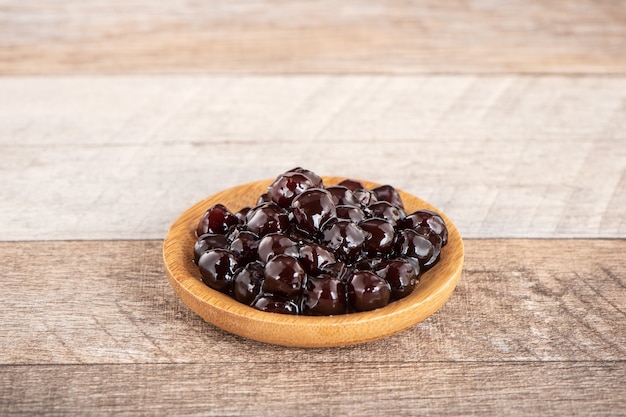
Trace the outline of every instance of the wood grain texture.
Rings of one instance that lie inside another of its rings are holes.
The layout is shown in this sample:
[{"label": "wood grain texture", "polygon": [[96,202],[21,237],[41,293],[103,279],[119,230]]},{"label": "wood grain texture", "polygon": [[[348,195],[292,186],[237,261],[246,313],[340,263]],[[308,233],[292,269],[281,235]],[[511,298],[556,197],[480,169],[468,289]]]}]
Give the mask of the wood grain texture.
[{"label": "wood grain texture", "polygon": [[460,362],[377,362],[346,364],[313,363],[306,361],[282,362],[280,357],[260,358],[234,363],[219,360],[201,364],[171,364],[32,366],[0,366],[0,413],[4,416],[56,416],[79,415],[102,416],[258,416],[262,415],[379,416],[383,413],[400,417],[420,415],[455,416],[518,416],[537,415],[598,416],[622,416],[626,405],[623,382],[626,377],[626,362],[548,362],[544,363]]},{"label": "wood grain texture", "polygon": [[0,242],[0,274],[3,278],[3,290],[0,296],[0,365],[174,363],[242,363],[274,361],[278,358],[285,363],[327,363],[352,365],[372,362],[397,364],[430,361],[504,361],[508,362],[593,361],[626,361],[626,268],[623,261],[626,240],[465,240],[466,255],[463,275],[456,290],[442,309],[423,322],[395,336],[363,345],[331,349],[298,349],[261,344],[226,333],[205,322],[185,307],[175,294],[167,281],[161,259],[162,241]]},{"label": "wood grain texture", "polygon": [[271,178],[299,164],[321,174],[361,178],[393,185],[436,205],[452,219],[464,237],[583,237],[626,238],[626,77],[444,76],[394,77],[380,76],[200,77],[118,77],[0,78],[0,240],[77,239],[162,239],[171,223],[189,206],[220,190],[256,180]]},{"label": "wood grain texture", "polygon": [[339,5],[331,0],[298,2],[275,0],[194,2],[179,0],[157,3],[148,0],[124,1],[97,0],[88,2],[36,0],[28,2],[0,1],[0,74],[153,73],[422,73],[426,72],[485,73],[514,72],[545,73],[624,73],[626,69],[626,4],[612,0],[559,2],[555,0],[535,1],[514,0],[505,2],[457,0],[443,3],[431,0],[405,1],[401,0],[347,1]]}]

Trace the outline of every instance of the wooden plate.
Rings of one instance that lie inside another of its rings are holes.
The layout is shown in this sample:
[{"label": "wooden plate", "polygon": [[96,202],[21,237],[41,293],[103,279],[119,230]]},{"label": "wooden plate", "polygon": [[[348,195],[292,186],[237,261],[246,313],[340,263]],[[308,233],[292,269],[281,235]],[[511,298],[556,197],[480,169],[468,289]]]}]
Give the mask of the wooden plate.
[{"label": "wooden plate", "polygon": [[[461,274],[464,254],[462,239],[453,223],[442,213],[430,204],[398,189],[408,214],[418,209],[428,209],[440,213],[446,222],[449,234],[447,245],[442,248],[440,261],[430,270],[421,276],[420,282],[412,294],[405,298],[373,311],[322,317],[286,315],[259,311],[236,301],[230,297],[204,285],[197,267],[193,262],[193,247],[196,239],[195,230],[199,220],[207,208],[220,202],[234,212],[245,206],[254,206],[259,195],[265,192],[273,180],[266,180],[238,186],[220,192],[190,207],[173,223],[164,241],[163,253],[166,271],[170,284],[181,299],[188,307],[208,322],[231,333],[262,342],[287,346],[310,347],[326,347],[356,344],[383,338],[413,326],[431,315],[441,307],[453,293]],[[324,185],[335,185],[344,178],[324,177]],[[378,185],[367,181],[360,181],[369,189]]]}]

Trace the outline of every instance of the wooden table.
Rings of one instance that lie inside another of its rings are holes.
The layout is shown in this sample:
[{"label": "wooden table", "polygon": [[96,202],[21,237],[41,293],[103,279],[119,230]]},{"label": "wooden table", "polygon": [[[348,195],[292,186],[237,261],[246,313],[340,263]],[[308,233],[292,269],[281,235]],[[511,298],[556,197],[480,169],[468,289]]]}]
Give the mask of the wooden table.
[{"label": "wooden table", "polygon": [[[0,416],[354,415],[365,416],[451,415],[626,415],[626,3],[618,1],[370,1],[366,2],[212,1],[0,1],[0,276]],[[160,250],[169,225],[189,206],[220,189],[274,176],[298,164],[323,174],[359,178],[395,185],[434,204],[454,220],[464,238],[467,256],[460,284],[448,303],[429,319],[395,336],[362,345],[329,349],[300,349],[266,345],[228,334],[201,320],[176,297],[165,277]]]}]

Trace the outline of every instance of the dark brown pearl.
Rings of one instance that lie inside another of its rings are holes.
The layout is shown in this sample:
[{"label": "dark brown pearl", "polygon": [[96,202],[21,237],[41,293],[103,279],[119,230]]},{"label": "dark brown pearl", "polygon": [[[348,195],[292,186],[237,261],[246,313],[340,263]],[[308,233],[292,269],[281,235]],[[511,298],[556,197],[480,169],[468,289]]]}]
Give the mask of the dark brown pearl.
[{"label": "dark brown pearl", "polygon": [[263,236],[269,233],[280,232],[286,231],[289,226],[289,218],[286,212],[274,203],[264,203],[248,211],[246,218],[246,226],[248,230],[259,236]]},{"label": "dark brown pearl", "polygon": [[299,249],[297,243],[289,238],[288,236],[278,233],[271,233],[263,237],[258,244],[258,258],[261,262],[266,263],[274,256],[280,254],[285,254],[294,257],[298,257],[299,253]]},{"label": "dark brown pearl", "polygon": [[393,225],[384,219],[376,218],[363,221],[359,225],[364,231],[368,233],[368,237],[364,243],[363,248],[366,255],[370,257],[383,256],[387,255],[392,251],[395,240],[395,230]]},{"label": "dark brown pearl", "polygon": [[373,267],[373,272],[388,282],[391,289],[391,298],[395,300],[403,298],[412,293],[418,281],[418,273],[412,263],[404,259],[395,259],[391,260],[385,261]]},{"label": "dark brown pearl", "polygon": [[263,292],[276,294],[286,297],[296,297],[302,292],[302,288],[306,276],[306,272],[297,259],[287,255],[279,254],[270,259],[265,266],[264,274],[265,278],[262,288]]},{"label": "dark brown pearl", "polygon": [[355,262],[359,259],[363,245],[367,238],[367,233],[357,225],[347,220],[341,220],[332,224],[331,226],[324,230],[322,240],[325,245],[334,251],[336,258],[349,263]]},{"label": "dark brown pearl", "polygon": [[222,204],[217,204],[206,210],[199,223],[195,235],[200,236],[207,233],[226,235],[230,229],[240,223],[239,219],[233,214]]},{"label": "dark brown pearl", "polygon": [[429,228],[434,233],[440,237],[442,241],[442,246],[446,245],[448,237],[448,232],[444,219],[438,214],[429,210],[418,210],[405,217],[398,225],[400,227],[404,229],[416,229],[422,227]]},{"label": "dark brown pearl", "polygon": [[350,179],[344,179],[336,185],[345,187],[352,191],[363,190],[365,189],[364,185],[359,181]]},{"label": "dark brown pearl", "polygon": [[328,266],[335,263],[336,259],[332,251],[328,248],[320,244],[313,243],[309,243],[302,246],[299,251],[300,261],[308,274],[315,276],[320,274]]},{"label": "dark brown pearl", "polygon": [[382,278],[370,271],[358,271],[352,275],[348,283],[348,298],[352,307],[357,311],[368,311],[383,307],[388,304],[390,297],[390,291],[389,284]]},{"label": "dark brown pearl", "polygon": [[253,302],[252,307],[262,311],[273,313],[296,315],[299,313],[298,306],[292,301],[283,299],[277,296],[271,295],[265,295],[258,298]]},{"label": "dark brown pearl", "polygon": [[372,189],[371,191],[376,197],[378,201],[385,201],[390,203],[395,206],[403,209],[404,208],[402,200],[398,192],[395,188],[390,185],[382,185]]},{"label": "dark brown pearl", "polygon": [[406,216],[405,212],[400,208],[386,201],[378,201],[371,204],[366,208],[366,212],[370,217],[377,218],[381,218],[386,220],[394,226]]},{"label": "dark brown pearl", "polygon": [[244,268],[240,269],[234,277],[233,286],[233,297],[238,301],[245,304],[250,305],[256,298],[260,294],[262,285],[264,278],[264,269],[263,265],[257,262],[253,262],[246,265]]},{"label": "dark brown pearl", "polygon": [[231,285],[235,274],[239,266],[239,260],[233,253],[225,249],[213,249],[202,254],[198,262],[198,266],[202,277],[202,281],[208,286],[214,289],[225,293],[229,293],[231,289]]},{"label": "dark brown pearl", "polygon": [[346,187],[340,186],[333,186],[325,188],[330,194],[334,204],[336,205],[359,206],[359,202],[351,190]]},{"label": "dark brown pearl", "polygon": [[301,229],[307,232],[313,236],[317,234],[325,223],[336,216],[336,211],[335,206],[330,195],[326,190],[318,189],[312,189],[304,192],[297,196],[293,201],[291,207],[295,223]]},{"label": "dark brown pearl", "polygon": [[400,257],[411,258],[419,262],[420,267],[424,266],[426,262],[430,260],[434,253],[434,246],[426,237],[411,229],[401,230],[398,236],[396,243],[396,252]]},{"label": "dark brown pearl", "polygon": [[316,277],[312,277],[307,280],[306,287],[303,297],[303,313],[310,315],[334,315],[346,313],[346,293],[345,284],[337,278],[327,274]]},{"label": "dark brown pearl", "polygon": [[224,235],[218,234],[207,233],[200,236],[196,241],[194,248],[194,261],[197,263],[201,255],[205,252],[212,249],[221,248],[225,248],[229,247],[227,238]]},{"label": "dark brown pearl", "polygon": [[306,190],[314,187],[313,182],[308,179],[305,175],[295,172],[287,172],[276,179],[269,187],[267,193],[271,201],[274,202],[283,208],[288,208],[291,204],[294,198]]}]

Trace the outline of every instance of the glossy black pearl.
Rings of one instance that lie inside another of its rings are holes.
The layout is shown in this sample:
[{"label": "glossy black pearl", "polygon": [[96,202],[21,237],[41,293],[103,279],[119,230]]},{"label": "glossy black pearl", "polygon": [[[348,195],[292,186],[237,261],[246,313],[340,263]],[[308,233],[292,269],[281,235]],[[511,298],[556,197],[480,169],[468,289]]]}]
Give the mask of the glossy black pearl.
[{"label": "glossy black pearl", "polygon": [[300,313],[297,305],[292,301],[283,299],[280,297],[272,295],[264,295],[259,297],[253,302],[252,307],[253,307],[261,311],[273,313],[286,314],[296,315]]},{"label": "glossy black pearl", "polygon": [[405,212],[400,208],[391,204],[391,203],[384,201],[379,201],[369,205],[366,209],[366,213],[371,217],[385,219],[395,227],[398,221],[399,221],[405,217]]},{"label": "glossy black pearl", "polygon": [[263,236],[269,233],[280,232],[286,231],[289,226],[289,218],[286,212],[274,203],[264,203],[250,210],[246,217],[246,226],[248,230],[260,236]]},{"label": "glossy black pearl", "polygon": [[364,212],[361,208],[353,206],[339,205],[341,206],[336,206],[336,215],[338,219],[351,221],[355,223],[358,223],[365,220],[366,216]]},{"label": "glossy black pearl", "polygon": [[347,282],[348,277],[351,272],[351,268],[347,266],[344,262],[338,260],[337,262],[329,264],[323,267],[321,274],[326,274],[330,275],[339,279],[343,282]]},{"label": "glossy black pearl", "polygon": [[308,274],[315,276],[321,274],[323,270],[331,264],[335,264],[336,259],[332,251],[326,247],[322,245],[314,243],[306,243],[299,249],[300,262]]},{"label": "glossy black pearl", "polygon": [[346,286],[341,280],[327,274],[317,277],[312,277],[307,280],[306,287],[303,295],[302,312],[308,315],[334,315],[346,313]]},{"label": "glossy black pearl", "polygon": [[395,206],[404,209],[403,202],[397,190],[393,186],[389,185],[382,185],[372,189],[371,191],[376,197],[378,201],[385,201]]},{"label": "glossy black pearl", "polygon": [[225,248],[229,247],[228,240],[225,235],[208,233],[200,236],[196,241],[194,245],[194,261],[197,263],[201,255],[205,252],[212,249],[221,248]]},{"label": "glossy black pearl", "polygon": [[372,310],[386,306],[390,299],[390,291],[389,284],[382,278],[370,271],[358,271],[352,275],[348,283],[348,297],[350,304],[355,311],[367,311]]},{"label": "glossy black pearl", "polygon": [[433,253],[429,259],[425,261],[422,266],[423,272],[429,269],[437,263],[439,259],[441,250],[443,245],[441,237],[433,232],[432,229],[425,227],[418,227],[414,229],[418,234],[423,236],[430,241],[433,246]]},{"label": "glossy black pearl", "polygon": [[202,281],[208,286],[218,291],[226,293],[230,292],[233,279],[236,272],[239,267],[239,261],[236,255],[225,249],[214,249],[206,252],[201,255],[198,261],[198,266],[202,277]]},{"label": "glossy black pearl", "polygon": [[222,204],[217,204],[206,210],[197,227],[196,231],[197,237],[207,233],[227,235],[231,227],[237,226],[240,222],[238,218],[233,214]]},{"label": "glossy black pearl", "polygon": [[232,293],[234,298],[238,301],[245,304],[250,305],[256,298],[260,294],[262,285],[264,278],[264,266],[258,262],[252,262],[239,270],[234,277]]},{"label": "glossy black pearl", "polygon": [[391,289],[391,298],[395,300],[403,298],[412,293],[418,281],[418,273],[412,263],[404,259],[398,258],[382,262],[373,268],[373,272],[388,282]]},{"label": "glossy black pearl", "polygon": [[259,260],[264,263],[268,262],[269,259],[279,254],[283,254],[298,258],[299,250],[297,243],[284,234],[278,233],[272,233],[264,236],[259,242],[257,251]]},{"label": "glossy black pearl", "polygon": [[296,167],[286,172],[288,173],[293,172],[301,174],[305,176],[312,184],[312,188],[323,188],[324,185],[321,177],[312,171],[301,167]]},{"label": "glossy black pearl", "polygon": [[393,250],[395,241],[395,230],[393,225],[384,219],[376,218],[372,218],[362,222],[358,225],[369,234],[363,246],[363,250],[368,257],[384,256],[388,254]]},{"label": "glossy black pearl", "polygon": [[363,270],[372,271],[376,266],[377,265],[384,261],[384,259],[379,257],[367,257],[360,260],[356,263],[354,265],[355,270]]},{"label": "glossy black pearl", "polygon": [[284,233],[287,236],[293,241],[298,243],[298,245],[302,245],[306,243],[311,242],[313,238],[311,237],[309,233],[305,232],[292,223],[290,228]]},{"label": "glossy black pearl", "polygon": [[358,260],[364,243],[369,235],[357,225],[347,220],[339,220],[324,230],[322,240],[325,245],[334,251],[336,258],[350,264]]},{"label": "glossy black pearl", "polygon": [[366,207],[373,203],[377,202],[378,201],[376,197],[371,191],[365,190],[356,190],[352,192],[361,206]]},{"label": "glossy black pearl", "polygon": [[331,186],[325,188],[331,196],[334,204],[336,205],[359,206],[359,202],[351,190],[346,187],[340,186]]},{"label": "glossy black pearl", "polygon": [[276,179],[269,187],[267,193],[270,199],[281,207],[284,208],[288,208],[295,197],[310,188],[314,188],[314,184],[303,174],[295,172],[288,172],[276,178]]},{"label": "glossy black pearl", "polygon": [[434,248],[432,243],[426,237],[411,229],[401,230],[397,237],[395,249],[398,256],[407,258],[411,258],[418,261],[420,268],[424,266],[426,262],[430,260],[434,253]]},{"label": "glossy black pearl", "polygon": [[241,224],[245,223],[247,214],[251,209],[252,208],[247,206],[245,207],[244,207],[235,213],[234,214],[237,218],[239,220],[239,224]]},{"label": "glossy black pearl", "polygon": [[442,241],[442,246],[446,245],[448,238],[448,232],[444,219],[438,214],[429,210],[418,210],[408,215],[399,223],[399,227],[406,229],[415,229],[423,227],[429,228],[434,233],[440,237]]},{"label": "glossy black pearl", "polygon": [[312,235],[317,234],[325,223],[330,219],[336,217],[336,211],[335,206],[330,195],[326,190],[320,189],[312,189],[303,192],[293,200],[291,207],[295,223],[301,229]]},{"label": "glossy black pearl", "polygon": [[365,190],[365,186],[359,181],[351,179],[344,179],[336,185],[345,187],[352,191],[363,190]]},{"label": "glossy black pearl", "polygon": [[296,297],[302,292],[302,288],[306,276],[306,272],[296,258],[287,255],[279,254],[270,259],[265,266],[264,274],[265,278],[262,288],[264,293],[271,293],[286,297]]},{"label": "glossy black pearl", "polygon": [[242,264],[248,263],[257,260],[257,252],[259,244],[259,237],[252,232],[243,230],[245,231],[240,231],[234,236],[230,246],[230,250],[239,256]]}]

